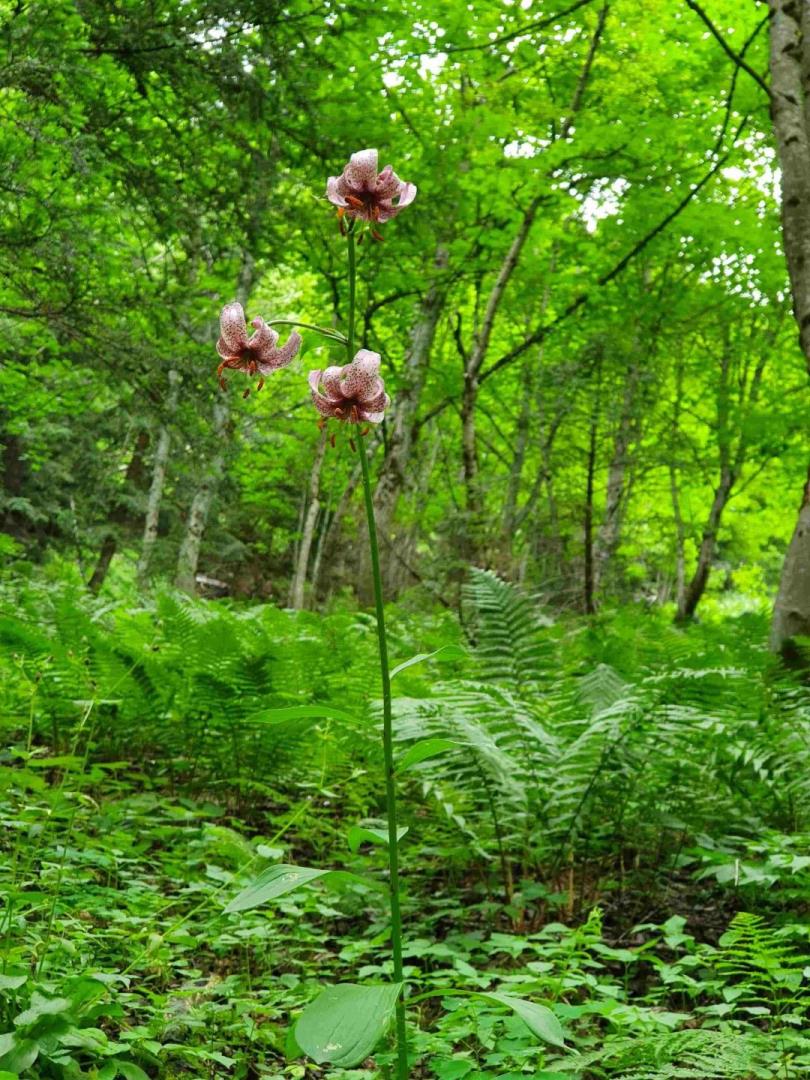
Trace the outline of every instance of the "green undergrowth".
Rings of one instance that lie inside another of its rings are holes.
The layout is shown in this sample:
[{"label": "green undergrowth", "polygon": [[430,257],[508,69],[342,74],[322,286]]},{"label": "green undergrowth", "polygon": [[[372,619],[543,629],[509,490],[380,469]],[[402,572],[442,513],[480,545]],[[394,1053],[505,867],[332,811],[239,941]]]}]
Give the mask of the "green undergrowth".
[{"label": "green undergrowth", "polygon": [[[767,656],[764,620],[750,614],[729,622],[675,629],[658,613],[619,610],[590,621],[552,621],[540,602],[477,570],[465,589],[461,619],[399,607],[391,612],[395,663],[452,644],[465,647],[405,668],[395,679],[398,743],[404,752],[416,739],[441,738],[446,751],[416,764],[402,781],[406,948],[415,1077],[455,1080],[534,1076],[546,1080],[801,1077],[810,1073],[810,1040],[803,1034],[810,1000],[810,837],[808,776],[810,705],[806,688]],[[305,1077],[325,1073],[297,1056],[288,1038],[291,1022],[325,981],[377,981],[388,976],[384,859],[371,840],[385,812],[373,778],[379,770],[373,621],[361,613],[312,614],[189,600],[167,591],[137,605],[90,600],[74,589],[31,582],[3,586],[0,634],[4,744],[0,765],[3,848],[0,1074],[36,1077]],[[225,905],[262,869],[276,862],[346,870],[254,911],[226,915]],[[521,1020],[475,992],[512,993],[552,1007],[566,1034],[566,1048],[538,1044]],[[385,1076],[390,1054],[384,1049],[356,1070],[327,1070],[333,1077]]]}]

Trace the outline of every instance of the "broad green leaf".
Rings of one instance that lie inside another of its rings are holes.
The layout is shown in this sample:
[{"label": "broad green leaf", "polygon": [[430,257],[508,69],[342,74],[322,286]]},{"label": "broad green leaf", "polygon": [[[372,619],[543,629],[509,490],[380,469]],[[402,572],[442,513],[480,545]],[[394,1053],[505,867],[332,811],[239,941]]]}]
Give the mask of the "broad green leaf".
[{"label": "broad green leaf", "polygon": [[246,723],[278,724],[297,719],[329,719],[333,718],[352,723],[355,717],[345,711],[333,706],[324,704],[293,706],[262,710],[254,714],[247,719]]},{"label": "broad green leaf", "polygon": [[0,990],[11,990],[16,989],[24,985],[27,980],[27,975],[4,975],[0,974]]},{"label": "broad green leaf", "polygon": [[137,1065],[128,1061],[117,1062],[119,1072],[125,1077],[125,1080],[149,1080],[148,1075]]},{"label": "broad green leaf", "polygon": [[318,1064],[328,1063],[341,1067],[352,1067],[362,1062],[374,1049],[386,1031],[392,1019],[398,998],[402,990],[402,983],[379,985],[340,984],[328,987],[303,1011],[295,1026],[295,1040],[304,1052]]},{"label": "broad green leaf", "polygon": [[467,655],[464,649],[457,645],[446,645],[430,653],[422,654],[418,654],[398,664],[390,673],[390,678],[392,679],[401,672],[428,659],[435,659],[439,662],[447,662],[464,658]]},{"label": "broad green leaf", "polygon": [[396,765],[397,772],[404,772],[409,768],[427,759],[437,756],[457,747],[457,743],[451,740],[443,738],[429,738],[415,743],[409,749],[399,760]]},{"label": "broad green leaf", "polygon": [[32,1039],[21,1039],[12,1034],[0,1037],[0,1070],[5,1071],[16,1077],[23,1073],[34,1063],[40,1051],[37,1042]]},{"label": "broad green leaf", "polygon": [[[358,825],[350,827],[347,835],[349,847],[353,854],[357,852],[362,843],[369,842],[373,844],[387,847],[389,842],[387,829]],[[398,843],[408,833],[408,827],[398,827],[397,834]]]},{"label": "broad green leaf", "polygon": [[542,1040],[560,1048],[566,1049],[563,1031],[558,1019],[551,1010],[546,1007],[507,993],[495,992],[488,992],[475,995],[510,1008],[516,1015],[520,1017],[533,1033]]},{"label": "broad green leaf", "polygon": [[325,883],[340,885],[355,881],[372,887],[376,884],[347,871],[342,871],[278,864],[264,870],[225,907],[225,914],[249,910],[319,879],[323,879]]},{"label": "broad green leaf", "polygon": [[30,1007],[15,1017],[14,1024],[19,1027],[28,1026],[44,1016],[58,1015],[67,1012],[72,1006],[73,1002],[69,999],[64,997],[48,998],[35,991],[32,995]]}]

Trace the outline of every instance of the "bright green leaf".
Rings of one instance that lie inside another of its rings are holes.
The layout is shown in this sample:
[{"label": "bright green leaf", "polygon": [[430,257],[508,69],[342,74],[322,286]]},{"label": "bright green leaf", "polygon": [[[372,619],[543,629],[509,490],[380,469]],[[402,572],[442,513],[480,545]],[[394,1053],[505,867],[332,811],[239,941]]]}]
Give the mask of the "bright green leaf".
[{"label": "bright green leaf", "polygon": [[505,1005],[521,1018],[533,1033],[542,1040],[565,1050],[564,1034],[561,1026],[557,1018],[551,1010],[544,1006],[536,1004],[523,998],[500,992],[489,992],[476,995],[499,1004]]},{"label": "bright green leaf", "polygon": [[400,663],[389,673],[392,680],[396,675],[405,670],[428,659],[435,659],[439,662],[447,662],[462,659],[467,655],[464,649],[457,645],[446,645],[430,653],[416,655],[407,660]]},{"label": "bright green leaf", "polygon": [[[347,835],[349,847],[352,852],[357,852],[362,843],[369,842],[373,844],[387,847],[389,842],[387,829],[356,825],[350,828]],[[408,833],[408,827],[400,827],[397,831],[397,840],[398,842]]]},{"label": "bright green leaf", "polygon": [[340,1067],[352,1067],[363,1061],[374,1049],[386,1031],[392,1019],[397,1000],[402,990],[402,983],[378,985],[341,984],[325,988],[318,997],[306,1007],[295,1026],[295,1039],[303,1051],[318,1064],[327,1062]]},{"label": "bright green leaf", "polygon": [[280,724],[291,720],[302,719],[338,719],[348,723],[353,722],[354,718],[351,714],[331,705],[319,704],[292,706],[263,710],[249,717],[245,723]]},{"label": "bright green leaf", "polygon": [[397,772],[404,772],[409,768],[427,759],[437,756],[457,747],[457,743],[445,738],[429,738],[415,743],[409,749],[399,760],[396,766]]},{"label": "bright green leaf", "polygon": [[149,1080],[148,1075],[137,1065],[128,1061],[120,1061],[117,1063],[119,1072],[128,1080]]},{"label": "bright green leaf", "polygon": [[321,879],[330,884],[341,885],[351,882],[359,882],[367,886],[375,884],[359,876],[346,871],[338,871],[281,864],[270,867],[261,872],[254,881],[239,893],[225,908],[225,914],[253,909],[267,902],[315,881]]}]

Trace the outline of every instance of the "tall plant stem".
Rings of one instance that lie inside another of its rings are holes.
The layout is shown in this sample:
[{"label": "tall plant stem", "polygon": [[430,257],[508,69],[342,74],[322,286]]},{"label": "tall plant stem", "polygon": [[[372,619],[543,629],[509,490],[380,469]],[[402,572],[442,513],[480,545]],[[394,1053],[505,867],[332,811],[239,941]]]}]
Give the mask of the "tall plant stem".
[{"label": "tall plant stem", "polygon": [[[400,899],[395,767],[394,762],[391,693],[386,632],[385,628],[379,553],[367,454],[361,437],[357,443],[361,464],[372,568],[383,697],[383,733],[390,884],[391,933],[393,956],[394,980],[400,984],[403,980],[402,943],[402,925]],[[398,1080],[406,1080],[408,1075],[407,1044],[404,1001],[401,996],[397,1001],[396,1016],[398,1065],[397,1070]]]},{"label": "tall plant stem", "polygon": [[349,225],[347,237],[347,242],[349,289],[349,313],[347,337],[347,362],[351,363],[354,357],[354,341],[356,294],[356,254],[355,239],[352,221]]},{"label": "tall plant stem", "polygon": [[[400,897],[395,767],[394,762],[392,713],[390,679],[378,542],[368,459],[363,438],[357,438],[357,451],[360,458],[372,569],[383,698],[383,739],[388,840],[391,930],[394,982],[403,983],[402,940],[402,925]],[[348,363],[354,358],[354,333],[356,298],[356,254],[353,230],[350,224],[347,238],[349,283],[349,313],[347,337],[347,351]],[[406,1021],[404,1000],[400,995],[396,1008],[397,1080],[407,1080],[408,1074]]]}]

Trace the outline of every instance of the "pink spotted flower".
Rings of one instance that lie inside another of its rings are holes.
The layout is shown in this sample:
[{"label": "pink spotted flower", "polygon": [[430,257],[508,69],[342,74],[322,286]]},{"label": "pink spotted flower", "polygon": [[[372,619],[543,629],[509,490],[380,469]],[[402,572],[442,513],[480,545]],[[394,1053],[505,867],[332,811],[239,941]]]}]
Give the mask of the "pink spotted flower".
[{"label": "pink spotted flower", "polygon": [[353,154],[339,177],[329,177],[327,185],[327,199],[338,207],[339,217],[345,215],[373,223],[383,223],[391,219],[414,200],[417,190],[415,185],[400,180],[389,164],[378,174],[378,150],[366,149]]},{"label": "pink spotted flower", "polygon": [[333,418],[349,423],[378,423],[383,420],[385,410],[390,404],[390,399],[385,390],[383,380],[379,377],[380,359],[379,354],[361,348],[356,354],[352,362],[342,367],[334,366],[310,372],[309,381],[313,403],[323,418]]},{"label": "pink spotted flower", "polygon": [[[227,389],[222,371],[229,369],[242,371],[252,376],[258,373],[260,377],[256,390],[261,389],[268,374],[289,364],[300,348],[302,339],[297,332],[291,333],[285,345],[277,348],[278,334],[260,316],[251,321],[255,331],[249,338],[244,312],[241,303],[233,302],[223,307],[220,318],[220,336],[216,347],[221,360],[216,373],[222,389]],[[244,393],[246,398],[250,392],[249,387]]]}]

